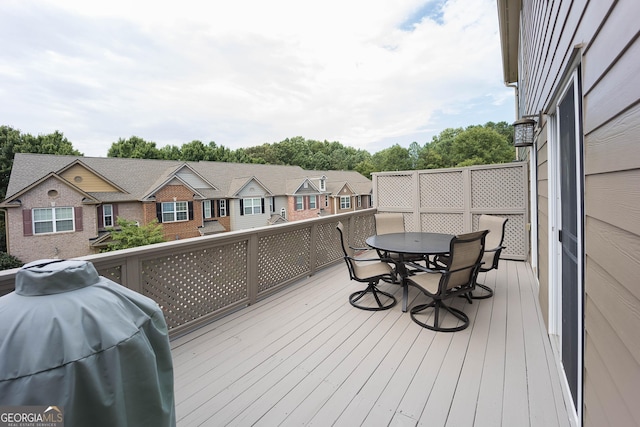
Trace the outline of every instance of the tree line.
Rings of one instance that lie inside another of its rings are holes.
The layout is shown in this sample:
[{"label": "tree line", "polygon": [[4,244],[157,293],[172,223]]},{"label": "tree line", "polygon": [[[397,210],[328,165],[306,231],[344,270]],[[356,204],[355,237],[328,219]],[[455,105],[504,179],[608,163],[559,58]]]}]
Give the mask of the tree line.
[{"label": "tree line", "polygon": [[169,145],[158,148],[155,142],[145,140],[136,136],[114,142],[108,150],[107,157],[115,157],[192,161],[210,161],[288,165],[296,165],[309,170],[355,170],[370,178],[372,173],[383,171],[444,168],[509,162],[515,159],[515,151],[512,144],[513,138],[513,127],[505,122],[489,122],[484,125],[474,125],[463,128],[448,128],[423,145],[413,141],[408,148],[395,144],[372,155],[365,150],[352,148],[337,142],[311,140],[298,136],[275,143],[266,143],[257,146],[233,150],[213,142],[206,144],[196,139],[181,146]]}]

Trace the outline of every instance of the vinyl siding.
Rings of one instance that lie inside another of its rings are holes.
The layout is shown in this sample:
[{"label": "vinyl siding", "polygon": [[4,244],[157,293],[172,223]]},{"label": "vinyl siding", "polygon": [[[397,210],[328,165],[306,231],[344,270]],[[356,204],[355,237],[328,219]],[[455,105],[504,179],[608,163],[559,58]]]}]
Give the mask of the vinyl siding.
[{"label": "vinyl siding", "polygon": [[[640,14],[640,2],[632,0],[612,1],[581,1],[523,2],[522,40],[520,56],[520,114],[535,114],[549,111],[575,56],[579,58],[582,70],[584,151],[585,255],[585,317],[583,421],[585,426],[598,425],[640,425],[640,407],[635,401],[640,392],[640,253],[640,87],[640,44],[637,18]],[[538,141],[538,226],[540,301],[543,312],[548,309],[548,249],[549,206],[546,133],[546,127]]]},{"label": "vinyl siding", "polygon": [[75,165],[62,173],[61,176],[82,190],[88,192],[119,192],[119,190],[92,172],[80,165]]}]

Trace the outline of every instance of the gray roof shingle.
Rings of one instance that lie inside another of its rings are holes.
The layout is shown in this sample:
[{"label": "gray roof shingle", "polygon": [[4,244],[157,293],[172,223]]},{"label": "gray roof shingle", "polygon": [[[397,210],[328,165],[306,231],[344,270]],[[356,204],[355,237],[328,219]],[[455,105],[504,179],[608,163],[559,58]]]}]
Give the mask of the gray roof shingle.
[{"label": "gray roof shingle", "polygon": [[198,162],[188,162],[165,160],[64,156],[20,153],[15,156],[7,192],[7,198],[21,191],[49,173],[57,173],[77,160],[127,192],[99,193],[89,193],[102,201],[140,201],[159,185],[166,181],[177,171],[186,164],[204,179],[218,189],[198,189],[205,197],[212,198],[233,197],[242,185],[254,177],[274,195],[286,195],[291,187],[291,180],[297,180],[301,183],[305,177],[316,179],[323,175],[327,176],[327,188],[330,192],[335,186],[330,184],[347,182],[357,194],[368,194],[371,190],[371,181],[356,171],[309,171],[297,166],[290,166],[255,164],[246,164],[204,161]]}]

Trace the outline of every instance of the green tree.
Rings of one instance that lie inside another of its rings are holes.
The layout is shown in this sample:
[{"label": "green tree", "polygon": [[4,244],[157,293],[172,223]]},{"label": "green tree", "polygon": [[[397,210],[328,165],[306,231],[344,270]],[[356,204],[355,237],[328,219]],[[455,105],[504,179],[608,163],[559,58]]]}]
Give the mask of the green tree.
[{"label": "green tree", "polygon": [[156,219],[143,226],[138,226],[136,222],[123,219],[119,217],[116,222],[120,229],[111,233],[113,241],[109,245],[104,251],[111,251],[142,246],[164,242],[163,228],[161,223],[160,225]]},{"label": "green tree", "polygon": [[481,164],[503,163],[513,161],[515,157],[515,151],[512,144],[513,135],[513,128],[505,122],[494,123],[489,122],[483,126],[473,125],[464,128],[449,128],[444,130],[438,135],[433,137],[431,142],[424,146],[419,155],[417,165],[417,169],[432,169],[437,168],[460,167]]},{"label": "green tree", "polygon": [[415,141],[413,141],[409,146],[408,152],[410,160],[411,160],[411,168],[414,169],[417,167],[420,153],[422,151],[422,147]]},{"label": "green tree", "polygon": [[66,139],[61,132],[55,131],[51,134],[45,134],[35,137],[27,133],[22,133],[18,130],[7,126],[0,126],[0,200],[5,197],[14,158],[16,153],[29,153],[83,156],[83,154],[73,148],[72,143]]},{"label": "green tree", "polygon": [[273,164],[282,164],[280,160],[278,159],[276,151],[272,144],[267,143],[257,146],[245,148],[243,152],[251,159],[252,163]]},{"label": "green tree", "polygon": [[410,170],[413,168],[412,161],[409,154],[409,150],[403,147],[398,144],[394,144],[393,146],[375,153],[372,157],[372,162],[377,172],[378,171],[395,171]]},{"label": "green tree", "polygon": [[136,136],[133,136],[126,140],[121,138],[116,142],[112,144],[107,153],[107,157],[130,158],[153,159],[162,159],[162,153],[156,146],[155,142],[149,142]]},{"label": "green tree", "polygon": [[459,167],[487,164],[502,163],[513,161],[515,156],[515,152],[513,147],[504,136],[492,129],[481,127],[471,127],[457,135],[453,142],[451,153],[451,161],[454,166]]},{"label": "green tree", "polygon": [[181,152],[183,161],[200,161],[205,160],[207,152],[207,148],[202,142],[198,140],[193,141],[182,145]]},{"label": "green tree", "polygon": [[360,162],[356,165],[355,170],[361,174],[369,179],[370,179],[372,178],[371,174],[376,171],[371,159],[367,159]]},{"label": "green tree", "polygon": [[174,145],[167,145],[160,148],[159,151],[162,159],[167,160],[180,160],[182,156],[182,154],[180,148]]},{"label": "green tree", "polygon": [[417,164],[417,169],[430,169],[452,167],[454,166],[451,161],[451,149],[454,139],[459,133],[463,132],[463,128],[446,128],[438,135],[433,137],[431,142],[425,145],[419,156]]}]

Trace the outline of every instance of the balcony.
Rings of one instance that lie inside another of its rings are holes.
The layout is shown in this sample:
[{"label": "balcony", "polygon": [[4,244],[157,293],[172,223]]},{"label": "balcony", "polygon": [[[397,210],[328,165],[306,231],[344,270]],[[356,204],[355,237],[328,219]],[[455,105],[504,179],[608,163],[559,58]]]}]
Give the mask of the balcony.
[{"label": "balcony", "polygon": [[[350,281],[335,228],[338,221],[344,222],[350,243],[362,247],[366,238],[376,232],[372,209],[229,233],[184,240],[85,257],[95,265],[100,274],[154,299],[163,309],[169,327],[174,363],[176,409],[179,426],[218,425],[314,425],[547,426],[570,426],[557,366],[538,304],[537,282],[529,264],[516,254],[502,261],[498,270],[480,274],[479,281],[495,287],[495,297],[469,304],[462,298],[453,303],[470,315],[471,325],[457,333],[436,333],[419,327],[399,306],[383,312],[365,312],[349,305],[348,295],[363,285]],[[484,201],[477,198],[459,204],[472,207],[468,214],[429,207],[442,184],[426,192],[432,198],[418,202],[401,193],[441,179],[430,173],[422,176],[395,173],[374,179],[374,186],[392,189],[392,179],[400,182],[399,189],[378,193],[378,205],[393,197],[421,206],[406,209],[405,223],[415,230],[425,224],[441,228],[432,230],[450,232],[446,225],[472,224]],[[526,221],[523,208],[508,207],[501,213],[509,216],[515,230],[524,230]],[[0,293],[11,290],[16,270],[0,272]],[[506,240],[509,248],[527,247],[525,237],[513,231]],[[473,177],[454,177],[468,195],[472,193]],[[410,304],[424,302],[426,297],[410,288]],[[401,289],[397,285],[381,284],[400,299]],[[524,183],[520,180],[515,194],[522,199]],[[507,176],[527,176],[509,171]]]}]

